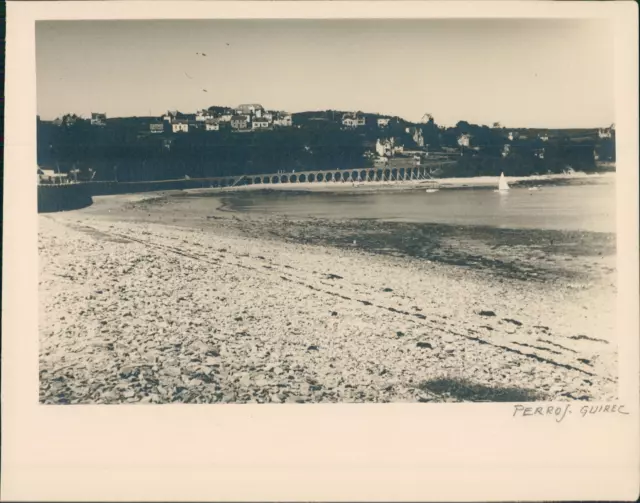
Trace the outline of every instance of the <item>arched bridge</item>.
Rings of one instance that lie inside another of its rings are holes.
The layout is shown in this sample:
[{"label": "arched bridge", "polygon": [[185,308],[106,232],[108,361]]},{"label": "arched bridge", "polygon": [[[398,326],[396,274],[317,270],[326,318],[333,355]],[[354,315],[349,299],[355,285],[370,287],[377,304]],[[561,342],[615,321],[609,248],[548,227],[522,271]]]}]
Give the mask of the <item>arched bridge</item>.
[{"label": "arched bridge", "polygon": [[377,167],[346,170],[319,170],[295,172],[247,175],[210,179],[212,187],[225,187],[245,185],[259,185],[331,182],[363,183],[367,182],[432,180],[429,168],[422,166],[404,168]]}]

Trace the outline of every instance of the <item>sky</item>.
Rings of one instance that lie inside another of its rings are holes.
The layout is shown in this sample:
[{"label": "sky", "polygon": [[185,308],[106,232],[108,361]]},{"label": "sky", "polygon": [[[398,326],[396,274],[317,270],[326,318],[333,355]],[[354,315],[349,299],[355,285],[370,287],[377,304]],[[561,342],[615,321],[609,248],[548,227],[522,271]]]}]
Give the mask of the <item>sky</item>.
[{"label": "sky", "polygon": [[259,103],[269,110],[301,111],[335,109],[387,114],[417,121],[430,112],[438,124],[453,125],[460,120],[489,125],[498,122],[507,127],[604,127],[614,122],[614,35],[602,20],[527,20],[429,19],[425,20],[195,20],[105,21],[38,21],[36,28],[37,87],[38,113],[45,121],[69,112],[88,117],[93,112],[106,113],[108,117],[160,115],[170,109],[189,113],[212,105],[233,106],[243,103]]}]

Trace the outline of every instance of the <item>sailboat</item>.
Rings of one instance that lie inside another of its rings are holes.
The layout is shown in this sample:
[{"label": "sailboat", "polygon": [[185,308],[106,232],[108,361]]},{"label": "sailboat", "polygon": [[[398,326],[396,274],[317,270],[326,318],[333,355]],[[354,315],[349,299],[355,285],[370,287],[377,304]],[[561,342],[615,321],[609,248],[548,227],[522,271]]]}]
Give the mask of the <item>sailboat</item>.
[{"label": "sailboat", "polygon": [[509,192],[510,188],[503,173],[502,172],[499,181],[498,188],[496,192],[504,193]]}]

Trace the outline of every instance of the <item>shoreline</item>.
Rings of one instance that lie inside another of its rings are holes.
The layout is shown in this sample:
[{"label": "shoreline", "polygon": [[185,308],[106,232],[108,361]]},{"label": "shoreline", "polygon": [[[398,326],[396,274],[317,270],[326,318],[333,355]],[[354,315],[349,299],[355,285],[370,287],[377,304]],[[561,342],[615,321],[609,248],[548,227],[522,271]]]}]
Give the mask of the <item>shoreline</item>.
[{"label": "shoreline", "polygon": [[[269,234],[278,226],[291,226],[290,219],[214,213],[215,218],[183,221],[170,201],[133,195],[102,198],[93,208],[40,216],[41,403],[323,403],[580,400],[612,400],[617,396],[615,333],[609,326],[613,306],[607,306],[608,294],[595,285],[572,286],[567,280],[540,285],[482,273],[464,267],[392,254],[375,254],[356,247],[294,242]],[[326,221],[309,222],[308,230],[325,227]]]},{"label": "shoreline", "polygon": [[[369,192],[415,190],[423,189],[436,183],[441,190],[451,190],[481,188],[485,189],[497,187],[499,177],[482,176],[484,177],[454,178],[436,178],[428,180],[389,182],[361,182],[359,186],[354,186],[348,182],[319,182],[260,184],[245,185],[233,187],[182,189],[183,192],[196,194],[205,192],[218,193],[226,193],[250,191],[289,191],[312,192],[352,192],[356,193]],[[589,174],[579,172],[572,174],[535,175],[516,177],[505,176],[507,182],[515,188],[520,187],[527,187],[538,181],[541,185],[557,182],[586,181],[600,180],[607,178],[615,178],[615,172],[606,172]]]}]

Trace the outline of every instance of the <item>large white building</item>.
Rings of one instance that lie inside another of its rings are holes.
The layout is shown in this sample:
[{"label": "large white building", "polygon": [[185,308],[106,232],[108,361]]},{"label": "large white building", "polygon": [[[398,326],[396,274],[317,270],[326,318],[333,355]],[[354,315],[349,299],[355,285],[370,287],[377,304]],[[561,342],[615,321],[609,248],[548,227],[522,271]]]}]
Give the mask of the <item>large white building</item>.
[{"label": "large white building", "polygon": [[342,124],[347,127],[355,127],[364,126],[366,123],[365,117],[357,113],[355,114],[345,114],[342,119]]},{"label": "large white building", "polygon": [[189,125],[188,121],[182,120],[176,120],[174,119],[171,124],[172,126],[172,131],[173,133],[177,133],[181,132],[188,133],[189,129]]}]

